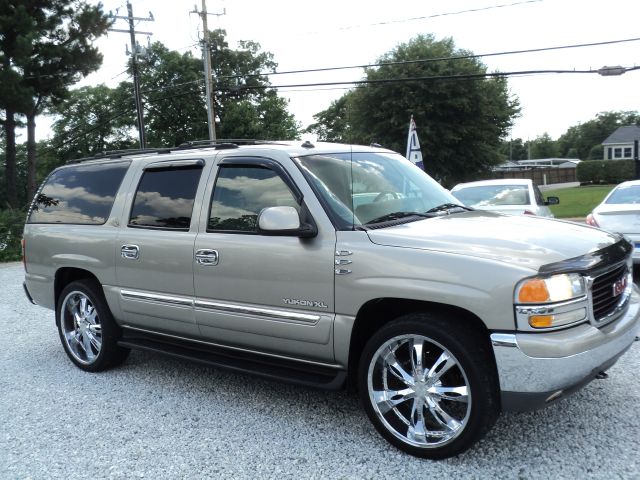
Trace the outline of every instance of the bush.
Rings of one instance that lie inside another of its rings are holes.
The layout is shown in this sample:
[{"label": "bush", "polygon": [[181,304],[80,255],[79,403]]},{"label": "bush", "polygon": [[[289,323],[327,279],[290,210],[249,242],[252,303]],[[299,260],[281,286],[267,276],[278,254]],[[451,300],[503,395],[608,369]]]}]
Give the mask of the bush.
[{"label": "bush", "polygon": [[16,261],[21,259],[21,242],[25,218],[25,212],[21,210],[0,210],[0,262]]},{"label": "bush", "polygon": [[634,179],[635,175],[635,168],[633,160],[597,160],[593,161],[583,161],[577,165],[577,178],[582,183],[593,183],[616,184],[628,180]]}]

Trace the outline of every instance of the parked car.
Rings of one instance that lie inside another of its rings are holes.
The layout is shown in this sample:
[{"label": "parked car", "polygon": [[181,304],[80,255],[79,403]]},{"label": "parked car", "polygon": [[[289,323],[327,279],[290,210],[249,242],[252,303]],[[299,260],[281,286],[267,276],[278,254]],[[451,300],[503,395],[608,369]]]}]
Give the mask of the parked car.
[{"label": "parked car", "polygon": [[620,184],[610,191],[604,199],[586,218],[586,223],[593,226],[606,230],[623,234],[627,236],[633,241],[635,248],[633,257],[635,263],[640,263],[640,180],[632,180]]},{"label": "parked car", "polygon": [[539,188],[531,179],[496,179],[457,184],[451,191],[453,195],[467,206],[474,208],[509,214],[519,214],[534,215],[552,218],[554,217],[547,205],[555,205],[559,203],[558,197],[550,196],[545,200]]},{"label": "parked car", "polygon": [[633,342],[640,325],[640,297],[631,280],[633,246],[622,236],[581,225],[534,217],[501,215],[461,206],[453,195],[402,156],[381,148],[303,142],[194,143],[174,148],[111,153],[54,169],[35,196],[24,231],[25,293],[33,302],[54,310],[59,336],[68,357],[79,368],[94,373],[123,363],[133,347],[248,373],[329,389],[355,388],[373,425],[389,442],[412,455],[441,459],[464,451],[491,429],[500,411],[540,408],[569,394],[611,367]]}]

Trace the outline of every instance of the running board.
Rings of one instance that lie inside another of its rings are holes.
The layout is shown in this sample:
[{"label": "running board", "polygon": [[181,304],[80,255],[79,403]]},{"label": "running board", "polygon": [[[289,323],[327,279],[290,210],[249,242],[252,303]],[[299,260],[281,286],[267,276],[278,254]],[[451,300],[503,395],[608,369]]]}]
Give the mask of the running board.
[{"label": "running board", "polygon": [[184,339],[178,339],[168,336],[124,328],[122,337],[117,344],[122,347],[160,353],[174,357],[242,373],[260,376],[266,378],[306,386],[330,390],[340,389],[344,386],[347,372],[338,366],[334,368],[330,366],[252,352]]}]

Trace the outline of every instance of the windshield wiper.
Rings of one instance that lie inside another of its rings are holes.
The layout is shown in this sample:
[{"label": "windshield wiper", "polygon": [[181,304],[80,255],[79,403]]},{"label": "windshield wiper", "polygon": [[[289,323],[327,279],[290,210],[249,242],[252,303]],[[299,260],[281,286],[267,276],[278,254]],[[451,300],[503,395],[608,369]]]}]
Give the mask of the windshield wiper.
[{"label": "windshield wiper", "polygon": [[376,218],[365,223],[365,225],[377,223],[381,223],[400,219],[414,216],[426,218],[432,218],[434,215],[429,214],[429,212],[425,213],[414,212],[404,211],[400,211],[387,214]]},{"label": "windshield wiper", "polygon": [[439,205],[428,210],[427,211],[426,213],[434,213],[452,209],[456,208],[460,208],[469,211],[473,211],[474,209],[463,205],[452,203],[446,203]]}]

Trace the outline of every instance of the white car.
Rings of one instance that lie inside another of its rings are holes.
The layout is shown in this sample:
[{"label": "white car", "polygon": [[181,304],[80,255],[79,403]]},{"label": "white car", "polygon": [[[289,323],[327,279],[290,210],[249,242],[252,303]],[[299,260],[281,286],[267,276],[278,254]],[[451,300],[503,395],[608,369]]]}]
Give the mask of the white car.
[{"label": "white car", "polygon": [[554,217],[547,205],[555,205],[559,203],[558,197],[550,196],[545,200],[537,185],[530,179],[499,179],[497,180],[488,180],[457,184],[451,191],[455,197],[469,207],[509,214],[519,214],[534,215],[552,218]]},{"label": "white car", "polygon": [[602,202],[587,216],[586,223],[590,225],[614,232],[623,234],[633,241],[635,248],[633,257],[635,263],[640,263],[640,180],[634,180],[621,183],[609,192]]}]

